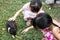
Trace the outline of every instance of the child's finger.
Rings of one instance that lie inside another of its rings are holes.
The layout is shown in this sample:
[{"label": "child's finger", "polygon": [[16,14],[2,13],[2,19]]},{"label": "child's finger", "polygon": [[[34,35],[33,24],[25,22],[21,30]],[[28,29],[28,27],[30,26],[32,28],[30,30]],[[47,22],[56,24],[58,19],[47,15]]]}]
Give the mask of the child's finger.
[{"label": "child's finger", "polygon": [[24,30],[20,33],[26,34],[28,32]]},{"label": "child's finger", "polygon": [[23,30],[21,33],[25,34],[25,32]]},{"label": "child's finger", "polygon": [[7,20],[10,21],[13,19],[11,18],[9,19]]},{"label": "child's finger", "polygon": [[15,21],[15,19],[11,18],[9,19],[7,20],[9,21]]}]

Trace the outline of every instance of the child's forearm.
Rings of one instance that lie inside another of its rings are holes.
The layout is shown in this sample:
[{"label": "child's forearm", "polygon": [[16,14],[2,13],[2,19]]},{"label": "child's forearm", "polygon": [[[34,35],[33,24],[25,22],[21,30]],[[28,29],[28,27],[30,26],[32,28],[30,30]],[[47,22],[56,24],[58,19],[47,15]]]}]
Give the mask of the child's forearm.
[{"label": "child's forearm", "polygon": [[22,31],[23,34],[27,33],[27,32],[35,27],[31,26],[27,28]]},{"label": "child's forearm", "polygon": [[22,9],[18,10],[14,16],[15,19],[20,13],[20,11],[21,13],[23,9],[21,8]]},{"label": "child's forearm", "polygon": [[28,30],[35,29],[33,28],[35,27],[31,26],[27,28]]}]

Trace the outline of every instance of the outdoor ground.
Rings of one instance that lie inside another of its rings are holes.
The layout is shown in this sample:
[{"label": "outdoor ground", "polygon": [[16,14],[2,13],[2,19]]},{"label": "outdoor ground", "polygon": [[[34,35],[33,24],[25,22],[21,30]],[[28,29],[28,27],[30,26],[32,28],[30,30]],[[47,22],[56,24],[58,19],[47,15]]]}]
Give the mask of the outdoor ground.
[{"label": "outdoor ground", "polygon": [[[2,28],[6,27],[6,21],[16,13],[16,11],[18,11],[21,7],[22,9],[22,7],[25,3],[31,1],[29,0],[0,0],[0,40],[20,40],[18,38],[13,39],[10,34],[5,31],[2,30]],[[39,38],[35,29],[31,30],[26,34],[23,34],[21,33],[24,28],[25,30],[26,26],[25,21],[23,19],[23,15],[21,13],[18,18],[17,16],[16,22],[18,27],[18,30],[17,35],[21,37],[22,39],[21,40],[42,40],[40,39]],[[60,21],[60,8],[51,9],[51,10],[48,9],[46,4],[43,5],[43,10],[51,15],[53,19],[55,19],[59,21]],[[40,34],[40,38],[42,38],[42,33],[38,33]]]}]

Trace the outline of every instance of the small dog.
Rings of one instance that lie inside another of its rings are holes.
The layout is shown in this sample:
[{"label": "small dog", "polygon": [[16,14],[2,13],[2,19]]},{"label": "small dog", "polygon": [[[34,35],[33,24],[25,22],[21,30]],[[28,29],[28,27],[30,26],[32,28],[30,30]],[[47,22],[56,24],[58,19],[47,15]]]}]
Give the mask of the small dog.
[{"label": "small dog", "polygon": [[15,36],[17,33],[17,26],[15,21],[7,21],[6,26],[7,32],[8,32],[13,36],[11,37],[15,38]]}]

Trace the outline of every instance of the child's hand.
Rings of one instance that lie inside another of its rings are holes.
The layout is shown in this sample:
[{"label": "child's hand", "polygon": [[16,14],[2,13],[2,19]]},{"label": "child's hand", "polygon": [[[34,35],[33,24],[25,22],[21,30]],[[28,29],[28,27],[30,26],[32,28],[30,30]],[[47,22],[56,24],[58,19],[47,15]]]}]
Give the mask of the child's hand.
[{"label": "child's hand", "polygon": [[27,28],[22,31],[23,34],[25,34],[30,30],[34,28],[35,27],[31,26]]},{"label": "child's hand", "polygon": [[11,17],[13,18],[9,18],[8,21],[12,21],[11,20],[13,21],[17,18]]},{"label": "child's hand", "polygon": [[28,28],[24,29],[21,33],[26,34],[28,32]]}]

